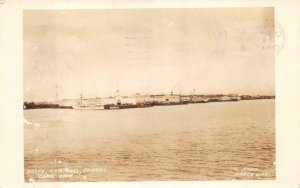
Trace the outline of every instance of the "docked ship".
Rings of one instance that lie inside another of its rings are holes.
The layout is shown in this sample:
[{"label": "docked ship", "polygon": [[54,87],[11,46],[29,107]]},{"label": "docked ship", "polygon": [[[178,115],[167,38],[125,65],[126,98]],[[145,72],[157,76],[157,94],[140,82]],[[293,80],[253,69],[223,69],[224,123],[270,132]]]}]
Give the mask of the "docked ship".
[{"label": "docked ship", "polygon": [[134,104],[121,104],[117,105],[113,104],[105,104],[104,107],[105,110],[121,109],[136,108],[138,108],[138,105]]},{"label": "docked ship", "polygon": [[104,105],[104,109],[108,110],[117,109],[121,109],[138,108],[142,108],[153,107],[154,105],[149,102],[139,102],[135,104],[133,103],[121,103],[121,101],[119,98],[117,101],[117,104],[106,104]]},{"label": "docked ship", "polygon": [[206,98],[202,96],[196,96],[194,95],[195,91],[194,89],[192,96],[191,94],[190,99],[190,103],[205,103],[209,102],[209,99]]},{"label": "docked ship", "polygon": [[123,100],[124,98],[120,96],[119,91],[119,90],[116,91],[116,95],[113,99],[115,100],[115,102],[106,104],[104,105],[104,109],[107,110],[121,109],[136,108],[138,107],[137,104],[135,104],[131,102],[122,103],[121,100],[121,99]]},{"label": "docked ship", "polygon": [[81,95],[80,100],[77,104],[73,106],[73,109],[80,110],[103,110],[104,108],[104,106],[102,105],[99,104],[101,103],[92,103],[87,99],[83,99],[82,94]]},{"label": "docked ship", "polygon": [[219,102],[227,102],[236,101],[240,101],[241,99],[238,95],[230,94],[231,95],[221,97],[219,100]]},{"label": "docked ship", "polygon": [[159,106],[163,106],[178,105],[184,105],[189,103],[190,99],[187,97],[181,96],[181,94],[173,94],[173,92],[172,91],[170,95],[163,95],[165,94],[161,95],[155,96],[155,101],[156,99],[155,105]]},{"label": "docked ship", "polygon": [[94,106],[96,107],[84,106],[80,106],[82,105],[78,106],[77,105],[72,107],[74,108],[72,109],[79,110],[104,110],[104,106],[100,106],[98,107]]},{"label": "docked ship", "polygon": [[190,103],[207,103],[210,101],[207,99],[202,98],[194,99],[195,98],[191,99]]},{"label": "docked ship", "polygon": [[209,101],[207,102],[219,102],[221,101],[217,98],[211,98],[207,100]]}]

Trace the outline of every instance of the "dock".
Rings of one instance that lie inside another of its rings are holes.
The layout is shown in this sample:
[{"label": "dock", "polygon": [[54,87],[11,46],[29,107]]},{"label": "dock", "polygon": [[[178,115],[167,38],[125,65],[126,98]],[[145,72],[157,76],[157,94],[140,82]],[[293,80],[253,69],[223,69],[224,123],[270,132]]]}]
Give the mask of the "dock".
[{"label": "dock", "polygon": [[122,109],[143,108],[147,108],[157,106],[185,105],[199,103],[224,102],[237,102],[243,100],[248,100],[271,99],[275,99],[275,96],[259,95],[252,96],[250,95],[244,95],[230,94],[226,95],[222,94],[212,95],[175,95],[174,96],[172,92],[171,95],[144,95],[117,97],[100,98],[72,99],[64,99],[56,103],[52,102],[24,102],[23,107],[24,110],[30,109],[51,108],[60,109],[95,110],[111,110]]}]

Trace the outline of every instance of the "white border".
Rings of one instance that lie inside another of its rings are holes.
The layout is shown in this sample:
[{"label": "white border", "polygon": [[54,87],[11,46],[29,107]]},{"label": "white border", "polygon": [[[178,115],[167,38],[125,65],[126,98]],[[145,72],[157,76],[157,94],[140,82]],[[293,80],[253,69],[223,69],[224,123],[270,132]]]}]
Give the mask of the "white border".
[{"label": "white border", "polygon": [[[0,188],[29,187],[39,188],[80,187],[152,187],[156,186],[167,187],[228,187],[232,188],[239,187],[275,187],[296,188],[300,187],[300,103],[300,7],[300,0],[280,0],[276,1],[258,0],[239,1],[229,0],[202,0],[198,1],[194,0],[170,0],[166,1],[160,0],[139,0],[141,1],[103,0],[94,1],[88,0],[69,0],[55,1],[47,0],[43,1],[33,0],[29,1],[7,0],[0,0],[0,35]],[[44,183],[24,184],[23,171],[23,112],[22,108],[23,96],[23,68],[22,37],[23,33],[22,14],[24,9],[97,9],[142,8],[199,8],[202,7],[275,7],[275,14],[276,22],[280,23],[284,30],[286,39],[283,50],[276,57],[276,162],[277,176],[276,180],[270,181],[192,181],[173,182],[175,181],[155,182],[114,182],[92,183]]]}]

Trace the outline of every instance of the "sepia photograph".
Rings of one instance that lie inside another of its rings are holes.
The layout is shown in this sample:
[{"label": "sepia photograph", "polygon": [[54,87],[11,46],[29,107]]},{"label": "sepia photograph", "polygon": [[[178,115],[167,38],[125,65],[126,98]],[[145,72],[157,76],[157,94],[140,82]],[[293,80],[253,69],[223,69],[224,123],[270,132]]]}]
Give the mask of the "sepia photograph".
[{"label": "sepia photograph", "polygon": [[23,9],[23,119],[24,147],[24,178],[26,183],[39,182],[91,182],[114,181],[194,181],[237,180],[276,180],[275,109],[275,55],[281,53],[285,46],[285,30],[275,21],[274,7],[248,7],[222,8],[169,8],[113,9]]}]

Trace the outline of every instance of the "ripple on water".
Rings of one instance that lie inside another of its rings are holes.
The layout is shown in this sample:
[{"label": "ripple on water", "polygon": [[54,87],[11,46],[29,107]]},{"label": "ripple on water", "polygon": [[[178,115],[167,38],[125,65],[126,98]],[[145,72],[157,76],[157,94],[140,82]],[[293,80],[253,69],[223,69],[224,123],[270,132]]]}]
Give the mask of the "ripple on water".
[{"label": "ripple on water", "polygon": [[[24,128],[25,146],[25,178],[27,182],[32,175],[26,173],[30,169],[50,169],[70,167],[81,169],[87,167],[104,167],[108,170],[104,173],[85,173],[86,180],[80,174],[68,179],[34,179],[38,181],[77,181],[164,180],[209,180],[244,179],[275,179],[275,151],[274,100],[262,100],[260,101],[242,101],[237,103],[199,104],[191,105],[153,108],[145,110],[103,111],[75,111],[54,109],[32,110],[24,111],[26,120],[38,122],[41,126],[37,130],[27,124]],[[257,174],[265,176],[244,176],[256,167]],[[38,152],[34,151],[38,147]]]}]

